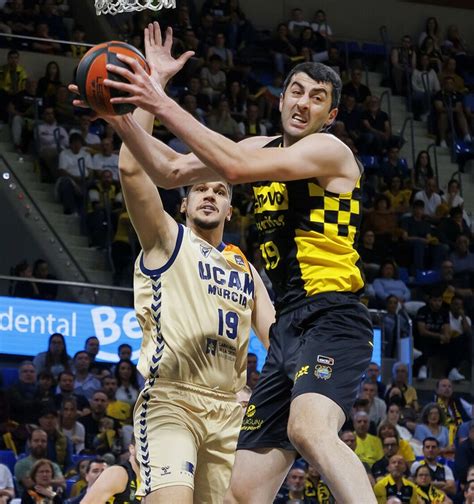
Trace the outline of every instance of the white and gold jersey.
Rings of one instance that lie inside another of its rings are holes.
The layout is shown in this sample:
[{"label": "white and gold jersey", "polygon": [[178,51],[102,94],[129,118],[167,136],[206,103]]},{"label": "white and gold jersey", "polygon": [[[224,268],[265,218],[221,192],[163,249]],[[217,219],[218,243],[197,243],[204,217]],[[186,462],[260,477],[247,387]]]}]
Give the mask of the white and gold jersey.
[{"label": "white and gold jersey", "polygon": [[247,352],[254,299],[254,282],[247,259],[236,246],[222,244],[217,249],[194,234],[189,228],[179,225],[177,244],[167,264],[156,270],[148,270],[143,263],[143,252],[138,256],[135,266],[134,285],[136,315],[143,333],[138,369],[146,379],[160,378],[197,385],[225,392],[235,393],[245,385]]}]

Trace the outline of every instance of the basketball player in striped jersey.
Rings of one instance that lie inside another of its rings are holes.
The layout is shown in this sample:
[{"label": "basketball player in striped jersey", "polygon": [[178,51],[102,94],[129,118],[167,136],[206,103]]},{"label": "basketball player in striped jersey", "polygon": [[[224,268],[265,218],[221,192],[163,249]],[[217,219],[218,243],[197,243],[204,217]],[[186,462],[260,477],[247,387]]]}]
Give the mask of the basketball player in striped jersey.
[{"label": "basketball player in striped jersey", "polygon": [[[218,178],[191,185],[180,208],[186,217],[186,226],[180,225],[165,212],[157,188],[124,143],[119,156],[120,175],[126,206],[142,248],[135,265],[134,280],[135,311],[143,333],[138,369],[146,380],[134,409],[134,427],[137,459],[140,463],[140,487],[137,495],[146,495],[145,504],[222,504],[230,479],[243,412],[235,394],[245,387],[247,351],[251,325],[267,349],[269,328],[274,320],[275,311],[261,278],[239,249],[222,241],[224,225],[231,216],[232,186]],[[150,45],[149,38],[144,39],[148,60],[168,67],[168,73],[159,77],[164,86],[168,78],[182,67],[189,54],[175,60],[170,55],[171,33],[166,44]],[[137,126],[151,133],[154,119],[148,112],[138,109],[134,113]],[[103,117],[115,126],[120,117]]]},{"label": "basketball player in striped jersey", "polygon": [[[360,190],[362,167],[345,144],[324,131],[336,118],[342,85],[339,76],[330,68],[317,62],[297,65],[286,78],[280,101],[283,136],[274,138],[258,137],[236,143],[206,128],[168,97],[156,79],[147,75],[133,60],[120,58],[132,67],[132,72],[111,65],[107,68],[125,78],[129,83],[107,81],[103,83],[130,95],[112,99],[115,103],[133,103],[156,117],[191,148],[192,155],[180,155],[146,134],[130,116],[123,116],[114,126],[128,147],[157,185],[168,187],[181,186],[185,181],[202,182],[215,179],[216,174],[229,183],[253,183],[256,225],[260,233],[260,248],[277,296],[277,319],[271,330],[269,352],[258,384],[250,400],[242,426],[231,482],[225,503],[271,503],[298,452],[322,474],[337,502],[371,504],[377,502],[359,458],[337,437],[355,399],[358,386],[372,355],[372,328],[368,311],[359,301],[358,294],[364,284],[355,246],[361,218]],[[150,25],[145,35],[157,41],[159,27]]]}]

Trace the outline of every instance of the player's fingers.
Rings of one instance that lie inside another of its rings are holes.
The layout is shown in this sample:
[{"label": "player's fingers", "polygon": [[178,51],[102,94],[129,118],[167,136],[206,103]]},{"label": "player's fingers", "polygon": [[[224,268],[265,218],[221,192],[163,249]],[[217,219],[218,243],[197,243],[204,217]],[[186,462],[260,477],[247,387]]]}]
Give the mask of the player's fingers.
[{"label": "player's fingers", "polygon": [[180,56],[177,61],[178,60],[180,64],[182,68],[188,60],[193,56],[194,56],[195,52],[193,51],[187,51]]},{"label": "player's fingers", "polygon": [[136,89],[134,85],[130,83],[127,83],[119,82],[109,79],[105,79],[103,82],[104,85],[108,87],[129,93],[132,93],[132,89]]},{"label": "player's fingers", "polygon": [[86,102],[82,100],[74,99],[73,102],[72,102],[75,107],[84,108],[90,108]]},{"label": "player's fingers", "polygon": [[132,68],[133,72],[136,74],[146,74],[146,73],[142,67],[136,59],[122,54],[117,54],[117,58],[121,61],[125,63]]},{"label": "player's fingers", "polygon": [[164,46],[170,53],[173,41],[173,31],[171,27],[168,27],[166,31],[166,37],[165,41]]},{"label": "player's fingers", "polygon": [[158,22],[154,21],[152,25],[152,27],[151,36],[153,40],[155,45],[162,45],[162,35],[161,28]]},{"label": "player's fingers", "polygon": [[73,93],[77,95],[80,95],[79,89],[77,85],[73,84],[69,84],[68,86],[68,90]]},{"label": "player's fingers", "polygon": [[147,53],[150,46],[150,33],[149,28],[145,28],[144,31],[144,42],[145,54]]},{"label": "player's fingers", "polygon": [[110,64],[106,65],[107,70],[117,74],[131,82],[135,79],[135,74],[129,70],[125,68]]},{"label": "player's fingers", "polygon": [[129,103],[135,104],[137,97],[135,96],[124,96],[122,97],[115,97],[110,99],[110,103],[116,104]]}]

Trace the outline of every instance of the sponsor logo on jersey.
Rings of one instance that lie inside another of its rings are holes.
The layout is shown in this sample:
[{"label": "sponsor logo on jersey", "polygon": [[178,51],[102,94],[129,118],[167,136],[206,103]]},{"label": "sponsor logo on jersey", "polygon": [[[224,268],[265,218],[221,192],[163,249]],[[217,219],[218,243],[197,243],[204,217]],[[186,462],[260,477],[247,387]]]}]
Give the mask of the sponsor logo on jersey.
[{"label": "sponsor logo on jersey", "polygon": [[205,353],[207,354],[216,355],[217,347],[217,339],[207,338],[206,348]]},{"label": "sponsor logo on jersey", "polygon": [[309,371],[309,365],[305,365],[300,368],[300,369],[295,375],[294,381],[296,382],[298,378],[302,377],[300,376],[308,375]]},{"label": "sponsor logo on jersey", "polygon": [[207,247],[201,244],[200,245],[201,254],[206,258],[209,256],[211,251],[211,247]]},{"label": "sponsor logo on jersey", "polygon": [[268,211],[281,211],[288,210],[288,193],[285,183],[274,182],[265,186],[253,186],[255,206],[254,211],[256,214]]},{"label": "sponsor logo on jersey", "polygon": [[330,366],[333,366],[335,361],[334,360],[332,357],[330,357],[322,355],[318,355],[317,357],[317,361],[318,363]]},{"label": "sponsor logo on jersey", "polygon": [[327,380],[331,378],[332,374],[332,369],[331,367],[327,365],[317,364],[315,367],[314,374],[317,379]]},{"label": "sponsor logo on jersey", "polygon": [[234,255],[234,259],[237,265],[244,267],[245,267],[245,263],[243,259],[240,255],[236,254]]},{"label": "sponsor logo on jersey", "polygon": [[215,356],[226,359],[231,361],[235,361],[236,357],[236,348],[233,346],[223,341],[219,341],[216,339],[211,338],[207,338],[206,344],[205,353],[210,355]]}]

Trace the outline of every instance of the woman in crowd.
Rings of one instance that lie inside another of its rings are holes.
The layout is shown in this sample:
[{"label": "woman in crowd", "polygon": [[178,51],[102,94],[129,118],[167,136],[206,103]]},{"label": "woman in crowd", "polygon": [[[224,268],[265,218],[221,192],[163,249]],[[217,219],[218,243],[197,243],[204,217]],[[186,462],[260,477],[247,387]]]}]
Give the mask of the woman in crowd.
[{"label": "woman in crowd", "polygon": [[33,466],[31,470],[30,476],[34,483],[33,487],[25,491],[21,500],[21,504],[63,504],[64,500],[62,494],[63,490],[61,486],[54,487],[52,483],[54,472],[52,462],[46,459],[39,459]]},{"label": "woman in crowd", "polygon": [[434,172],[431,166],[431,160],[428,151],[423,150],[418,153],[413,173],[414,177],[413,183],[414,187],[421,190],[425,188],[426,184],[426,180],[434,177]]},{"label": "woman in crowd", "polygon": [[45,104],[52,105],[54,101],[57,91],[63,84],[60,77],[60,69],[58,63],[55,61],[50,61],[46,67],[44,76],[39,79],[37,89],[37,96],[43,98]]},{"label": "woman in crowd", "polygon": [[402,456],[405,460],[409,466],[414,462],[416,458],[412,448],[408,441],[401,439],[396,428],[392,423],[386,419],[380,423],[377,430],[377,435],[381,440],[383,445],[383,440],[388,437],[394,437],[397,439],[399,446],[398,454]]},{"label": "woman in crowd", "polygon": [[[396,402],[391,402],[388,406],[387,411],[387,415],[386,420],[390,423],[395,426],[400,437],[400,439],[405,441],[409,443],[416,457],[422,455],[422,444],[418,440],[414,438],[411,432],[404,426],[400,424],[401,416],[401,406]],[[392,390],[395,388],[394,386]]]},{"label": "woman in crowd", "polygon": [[452,500],[441,490],[435,487],[432,483],[431,473],[429,467],[426,465],[421,465],[415,470],[414,481],[417,486],[417,494],[424,504],[452,504]]},{"label": "woman in crowd", "polygon": [[427,437],[433,437],[438,440],[440,448],[446,448],[449,443],[449,435],[448,430],[444,425],[445,418],[444,413],[439,405],[435,403],[431,403],[426,405],[422,412],[421,419],[421,423],[416,426],[414,434],[414,437],[421,442]]},{"label": "woman in crowd", "polygon": [[77,421],[78,416],[76,399],[72,397],[63,400],[60,412],[60,430],[71,440],[74,449],[74,453],[79,454],[84,449],[85,435],[85,430],[83,425]]},{"label": "woman in crowd", "polygon": [[48,350],[40,353],[34,358],[33,362],[38,373],[44,370],[50,370],[56,378],[62,371],[70,371],[72,368],[72,358],[67,354],[66,343],[63,335],[59,333],[53,333],[50,337],[48,343]]},{"label": "woman in crowd", "polygon": [[389,295],[395,295],[401,303],[411,300],[411,292],[402,280],[398,279],[397,270],[394,262],[390,260],[386,260],[381,266],[378,279],[377,277],[373,282],[373,286],[377,302],[382,303],[386,300]]},{"label": "woman in crowd", "polygon": [[431,37],[435,45],[439,50],[440,46],[440,32],[438,22],[435,17],[427,17],[425,25],[425,30],[420,34],[418,42],[418,46],[421,48],[428,37]]},{"label": "woman in crowd", "polygon": [[117,379],[118,387],[115,399],[128,403],[133,407],[137,398],[139,386],[138,385],[138,380],[136,367],[130,360],[122,359],[117,365],[115,371],[115,375]]}]

